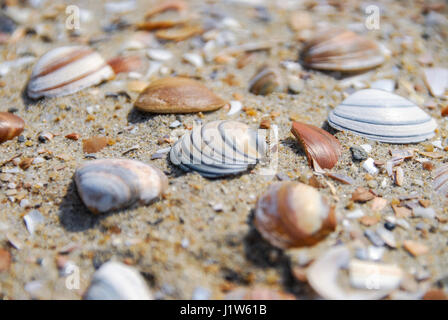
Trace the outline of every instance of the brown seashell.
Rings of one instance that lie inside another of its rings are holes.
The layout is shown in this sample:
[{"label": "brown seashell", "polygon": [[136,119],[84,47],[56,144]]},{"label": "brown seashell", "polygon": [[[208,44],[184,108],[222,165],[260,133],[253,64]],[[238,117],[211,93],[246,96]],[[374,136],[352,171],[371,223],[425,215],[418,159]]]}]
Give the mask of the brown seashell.
[{"label": "brown seashell", "polygon": [[190,25],[186,25],[188,26],[178,27],[179,28],[166,29],[158,30],[155,34],[157,38],[165,40],[178,41],[182,41],[192,37],[200,34],[204,31],[202,27],[198,26]]},{"label": "brown seashell", "polygon": [[362,187],[359,187],[353,192],[351,200],[355,202],[359,202],[363,203],[371,200],[375,198],[375,196],[373,193],[366,189]]},{"label": "brown seashell", "polygon": [[315,126],[293,121],[291,131],[297,139],[306,153],[309,165],[314,168],[314,164],[317,163],[321,168],[330,169],[334,167],[338,160],[342,152],[341,146],[338,140],[332,135],[326,131]]},{"label": "brown seashell", "polygon": [[0,143],[10,140],[19,135],[24,129],[25,123],[23,119],[11,113],[7,112],[0,112]]},{"label": "brown seashell", "polygon": [[9,268],[11,263],[11,257],[10,252],[2,248],[0,248],[0,272],[6,271],[10,269]]},{"label": "brown seashell", "polygon": [[185,1],[175,0],[173,1],[165,1],[156,6],[150,10],[145,14],[145,19],[148,19],[158,14],[168,11],[175,11],[179,12],[187,10],[188,6],[188,5]]},{"label": "brown seashell", "polygon": [[174,27],[185,23],[186,21],[183,19],[180,19],[176,20],[169,20],[151,21],[147,21],[137,24],[137,29],[142,30],[150,31],[158,29],[166,29]]},{"label": "brown seashell", "polygon": [[278,91],[284,91],[284,86],[283,81],[279,72],[276,68],[273,68],[264,66],[260,68],[250,81],[249,84],[249,91],[254,94],[259,95],[267,95],[273,92]]},{"label": "brown seashell", "polygon": [[291,182],[279,182],[271,185],[265,193],[258,199],[255,211],[255,218],[254,222],[257,229],[264,238],[274,246],[285,249],[293,247],[310,246],[315,244],[324,238],[336,228],[336,219],[334,211],[334,207],[330,206],[325,198],[314,188],[301,183]]},{"label": "brown seashell", "polygon": [[110,140],[109,138],[101,136],[95,136],[87,139],[83,139],[82,143],[83,145],[83,152],[86,153],[94,153],[98,152],[108,145]]},{"label": "brown seashell", "polygon": [[295,300],[295,297],[293,295],[277,290],[259,286],[260,287],[247,288],[243,287],[237,288],[233,290],[226,294],[225,299],[228,300]]},{"label": "brown seashell", "polygon": [[137,108],[147,112],[158,113],[185,113],[210,111],[218,109],[227,103],[217,96],[205,86],[199,82],[191,79],[178,77],[169,77],[152,82],[139,96],[134,104]]},{"label": "brown seashell", "polygon": [[323,30],[316,36],[306,44],[302,52],[301,57],[306,66],[314,69],[325,70],[349,72],[359,71],[376,67],[380,65],[384,62],[385,58],[376,42],[363,37],[353,32],[339,28],[334,28],[327,30]]},{"label": "brown seashell", "polygon": [[132,56],[122,56],[113,58],[108,61],[109,66],[112,68],[115,73],[115,74],[122,73],[126,73],[138,71],[142,70],[144,64],[144,60],[139,56],[134,55]]},{"label": "brown seashell", "polygon": [[80,135],[77,133],[71,133],[67,135],[64,137],[71,140],[75,140],[75,141],[79,139]]}]

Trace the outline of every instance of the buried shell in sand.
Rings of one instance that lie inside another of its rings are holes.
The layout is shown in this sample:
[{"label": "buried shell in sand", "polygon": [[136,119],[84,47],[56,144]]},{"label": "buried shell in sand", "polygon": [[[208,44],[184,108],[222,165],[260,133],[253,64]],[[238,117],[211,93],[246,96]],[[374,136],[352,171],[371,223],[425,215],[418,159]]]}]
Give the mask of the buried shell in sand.
[{"label": "buried shell in sand", "polygon": [[57,97],[64,96],[75,93],[81,90],[98,84],[105,80],[111,79],[114,75],[113,70],[102,57],[99,53],[88,47],[84,46],[66,46],[53,49],[43,55],[35,65],[27,86],[27,95],[34,100],[43,97]]},{"label": "buried shell in sand", "polygon": [[390,143],[417,143],[428,139],[434,136],[434,131],[437,127],[436,121],[416,105],[410,101],[402,97],[386,91],[374,89],[365,89],[352,94],[333,110],[329,113],[328,122],[333,128],[344,131],[345,130],[370,139]]},{"label": "buried shell in sand", "polygon": [[161,195],[167,189],[168,181],[164,173],[158,169],[154,167],[135,160],[119,159],[102,159],[87,162],[77,169],[74,177],[78,193],[88,209],[94,213],[102,213],[128,207],[135,203],[148,204]]},{"label": "buried shell in sand", "polygon": [[258,200],[256,205],[254,222],[257,229],[263,237],[274,246],[284,249],[294,247],[311,246],[323,239],[330,233],[335,230],[336,224],[336,220],[334,209],[320,193],[315,188],[301,183],[290,182],[274,183],[268,189]]},{"label": "buried shell in sand", "polygon": [[5,112],[0,112],[0,143],[10,140],[19,135],[24,129],[25,123],[23,119],[11,113]]},{"label": "buried shell in sand", "polygon": [[448,197],[448,164],[445,164],[441,166],[435,171],[435,175],[432,186],[434,190],[439,194],[445,197]]},{"label": "buried shell in sand", "polygon": [[202,126],[195,128],[181,137],[172,148],[170,152],[170,158],[171,162],[186,171],[196,171],[205,177],[212,178],[234,175],[244,172],[256,165],[264,156],[266,151],[266,143],[263,137],[255,130],[243,123],[235,121],[213,121]]}]

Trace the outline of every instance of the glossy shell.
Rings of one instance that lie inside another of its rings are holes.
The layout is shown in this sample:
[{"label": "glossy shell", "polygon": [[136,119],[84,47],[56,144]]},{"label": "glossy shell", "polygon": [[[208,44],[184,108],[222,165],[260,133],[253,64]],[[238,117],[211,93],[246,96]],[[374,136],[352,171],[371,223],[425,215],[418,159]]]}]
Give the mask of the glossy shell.
[{"label": "glossy shell", "polygon": [[193,170],[208,178],[214,178],[238,174],[254,167],[265,154],[266,144],[264,138],[259,135],[257,131],[250,128],[245,124],[235,121],[214,121],[199,127],[196,127],[190,132],[181,137],[172,148],[170,152],[170,159],[172,163],[187,171]]},{"label": "glossy shell", "polygon": [[279,72],[276,68],[264,67],[257,71],[257,72],[249,82],[249,91],[254,94],[259,95],[267,95],[273,92],[283,91],[284,87],[283,81]]},{"label": "glossy shell", "polygon": [[304,63],[307,67],[322,70],[350,72],[358,71],[375,67],[381,65],[385,59],[378,45],[373,41],[356,34],[354,32],[338,28],[334,28],[320,32],[310,41],[306,44],[301,56]]},{"label": "glossy shell", "polygon": [[310,186],[300,183],[290,182],[273,183],[264,194],[258,199],[255,211],[255,218],[254,222],[257,229],[264,238],[274,246],[284,249],[294,247],[311,246],[323,239],[336,228],[336,220],[333,207],[330,206],[327,201],[317,190]]},{"label": "glossy shell", "polygon": [[358,135],[374,140],[391,143],[414,143],[423,141],[434,136],[434,131],[437,125],[434,119],[433,119],[415,104],[402,97],[389,92],[375,89],[365,89],[352,94],[333,110],[329,114],[328,121],[331,126],[338,130],[346,130]]},{"label": "glossy shell", "polygon": [[90,48],[85,46],[67,46],[53,49],[43,55],[33,68],[32,74],[27,87],[27,93],[30,98],[36,99],[42,97],[57,97],[69,95],[91,86],[96,85],[105,80],[112,78],[115,75],[112,69],[101,56],[101,55]]},{"label": "glossy shell", "polygon": [[83,202],[89,210],[95,213],[101,213],[126,208],[136,203],[143,204],[148,204],[158,197],[166,190],[168,182],[166,177],[163,172],[154,167],[135,160],[119,159],[102,159],[87,162],[77,169],[74,177],[78,192]]},{"label": "glossy shell", "polygon": [[11,113],[5,112],[0,112],[0,143],[10,140],[19,135],[24,129],[25,123],[23,119]]},{"label": "glossy shell", "polygon": [[137,108],[147,112],[156,113],[179,113],[202,112],[215,110],[224,106],[226,102],[214,94],[214,93],[201,83],[192,79],[176,77],[171,77],[154,81],[140,94],[135,104]]}]

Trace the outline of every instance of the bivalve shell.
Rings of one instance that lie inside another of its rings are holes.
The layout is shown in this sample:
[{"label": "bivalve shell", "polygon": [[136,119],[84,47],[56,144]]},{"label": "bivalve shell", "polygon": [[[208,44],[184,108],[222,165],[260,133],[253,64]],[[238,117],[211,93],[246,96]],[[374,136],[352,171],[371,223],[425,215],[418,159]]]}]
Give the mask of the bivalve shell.
[{"label": "bivalve shell", "polygon": [[277,69],[269,67],[264,67],[260,68],[251,80],[250,79],[249,86],[249,91],[254,94],[259,95],[267,95],[273,92],[283,91],[284,87],[283,81],[279,72]]},{"label": "bivalve shell", "polygon": [[374,140],[390,143],[415,143],[423,141],[434,136],[434,130],[438,127],[434,119],[433,119],[415,104],[402,97],[386,91],[374,89],[365,89],[352,94],[333,110],[329,114],[328,121],[331,126],[338,130],[346,130],[358,135]]},{"label": "bivalve shell", "polygon": [[433,182],[433,189],[439,194],[443,196],[448,197],[448,164],[444,164],[437,169],[435,171],[435,176]]},{"label": "bivalve shell", "polygon": [[212,91],[198,81],[186,78],[176,77],[170,77],[154,81],[140,94],[134,105],[139,109],[147,112],[156,113],[186,113],[212,111],[220,108],[227,103],[212,92]]},{"label": "bivalve shell", "polygon": [[264,238],[274,246],[284,249],[294,247],[310,246],[315,244],[324,238],[330,233],[335,230],[336,224],[336,220],[334,209],[320,193],[315,188],[301,183],[291,182],[273,183],[264,194],[258,199],[255,211],[255,218],[254,222],[257,229]]},{"label": "bivalve shell", "polygon": [[91,86],[96,85],[114,76],[114,72],[101,55],[90,48],[85,46],[65,46],[53,49],[43,55],[34,67],[27,88],[27,93],[29,97],[35,99],[43,97],[58,97],[72,94]]},{"label": "bivalve shell", "polygon": [[7,112],[0,112],[0,143],[10,140],[19,135],[24,129],[25,123],[23,119],[11,113]]},{"label": "bivalve shell", "polygon": [[193,170],[208,178],[216,178],[225,176],[234,175],[244,172],[256,165],[264,156],[266,152],[266,142],[262,136],[245,124],[235,121],[214,121],[194,129],[180,138],[171,149],[170,154],[170,159],[172,163],[187,171]]},{"label": "bivalve shell", "polygon": [[84,164],[76,170],[74,177],[78,192],[83,202],[89,210],[96,214],[125,208],[137,203],[144,204],[148,204],[161,195],[166,190],[168,183],[165,173],[154,167],[135,160],[119,159],[103,159],[90,161]]},{"label": "bivalve shell", "polygon": [[321,31],[311,40],[305,45],[301,56],[303,61],[306,66],[315,69],[332,71],[353,72],[373,68],[382,64],[385,60],[384,56],[376,42],[358,35],[354,32],[338,28]]}]

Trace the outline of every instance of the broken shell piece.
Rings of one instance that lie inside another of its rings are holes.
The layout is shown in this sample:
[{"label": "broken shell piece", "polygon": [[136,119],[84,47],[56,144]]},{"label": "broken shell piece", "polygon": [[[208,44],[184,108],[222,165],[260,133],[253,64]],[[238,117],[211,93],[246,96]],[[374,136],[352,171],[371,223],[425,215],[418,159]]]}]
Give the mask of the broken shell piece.
[{"label": "broken shell piece", "polygon": [[96,214],[129,207],[135,203],[148,204],[158,197],[166,190],[168,183],[165,173],[154,167],[135,160],[117,159],[104,159],[90,161],[85,163],[78,168],[75,173],[74,178],[78,192],[83,202],[89,210]]},{"label": "broken shell piece", "polygon": [[372,290],[384,290],[391,291],[397,289],[401,282],[403,277],[403,271],[397,266],[358,260],[354,259],[350,261],[349,265],[350,283],[354,288]]},{"label": "broken shell piece", "polygon": [[309,165],[313,166],[314,160],[321,168],[328,169],[333,168],[337,162],[342,152],[341,146],[338,140],[332,135],[326,131],[315,126],[293,121],[291,131],[300,143],[307,156]]},{"label": "broken shell piece", "polygon": [[285,249],[293,247],[310,246],[315,244],[323,239],[330,233],[335,230],[336,224],[336,219],[333,207],[329,205],[327,201],[317,190],[310,186],[301,183],[289,182],[273,183],[267,190],[258,200],[256,205],[254,222],[257,229],[263,237],[274,246]]},{"label": "broken shell piece", "polygon": [[434,136],[434,131],[437,127],[436,121],[416,105],[408,100],[402,97],[386,91],[374,89],[366,89],[358,91],[350,96],[334,109],[330,113],[328,119],[329,124],[334,128],[338,130],[345,130],[364,137],[374,140],[391,143],[414,143],[423,141]]},{"label": "broken shell piece", "polygon": [[126,73],[140,71],[142,70],[144,63],[143,59],[139,56],[135,55],[131,56],[122,56],[114,58],[108,61],[108,63],[116,74],[122,73]]},{"label": "broken shell piece", "polygon": [[262,287],[246,288],[242,287],[233,290],[226,294],[225,299],[228,300],[295,300],[295,297],[293,295],[280,291],[268,288]]},{"label": "broken shell piece", "polygon": [[23,119],[11,113],[7,112],[0,112],[0,143],[10,140],[22,133],[24,129],[25,123]]},{"label": "broken shell piece", "polygon": [[41,57],[34,67],[27,88],[27,93],[30,98],[35,99],[42,97],[58,97],[72,94],[88,87],[96,85],[107,79],[110,79],[115,75],[112,69],[101,56],[101,55],[90,48],[85,46],[67,46],[56,48],[51,50]]},{"label": "broken shell piece", "polygon": [[448,89],[448,69],[444,68],[424,68],[423,70],[425,83],[433,96],[436,97],[444,97],[446,92]]},{"label": "broken shell piece", "polygon": [[329,30],[323,30],[306,44],[301,56],[305,65],[313,69],[326,70],[349,72],[359,71],[376,67],[382,64],[385,60],[384,56],[376,42],[363,37],[353,32],[339,28],[334,28]]},{"label": "broken shell piece", "polygon": [[434,190],[439,194],[445,197],[448,197],[448,164],[444,164],[437,169],[435,170],[433,183],[432,185]]},{"label": "broken shell piece", "polygon": [[137,108],[147,112],[156,113],[185,113],[211,111],[221,108],[227,103],[217,96],[209,89],[201,83],[192,79],[176,77],[169,77],[152,82],[139,96],[134,104]]},{"label": "broken shell piece", "polygon": [[102,136],[95,136],[87,139],[83,139],[82,143],[83,145],[83,152],[89,154],[98,152],[108,145],[110,139],[106,137]]},{"label": "broken shell piece", "polygon": [[84,297],[87,300],[153,300],[153,297],[144,279],[137,270],[122,263],[111,261],[102,265],[94,274],[89,287]]},{"label": "broken shell piece", "polygon": [[254,94],[259,95],[267,95],[273,92],[279,91],[283,91],[284,87],[283,81],[279,72],[277,69],[268,67],[261,67],[257,72],[254,77],[250,80],[249,85],[249,91]]},{"label": "broken shell piece", "polygon": [[165,40],[176,41],[176,42],[185,40],[192,37],[200,34],[204,31],[202,27],[193,25],[186,25],[188,26],[184,26],[175,28],[158,30],[155,34],[157,38]]}]

